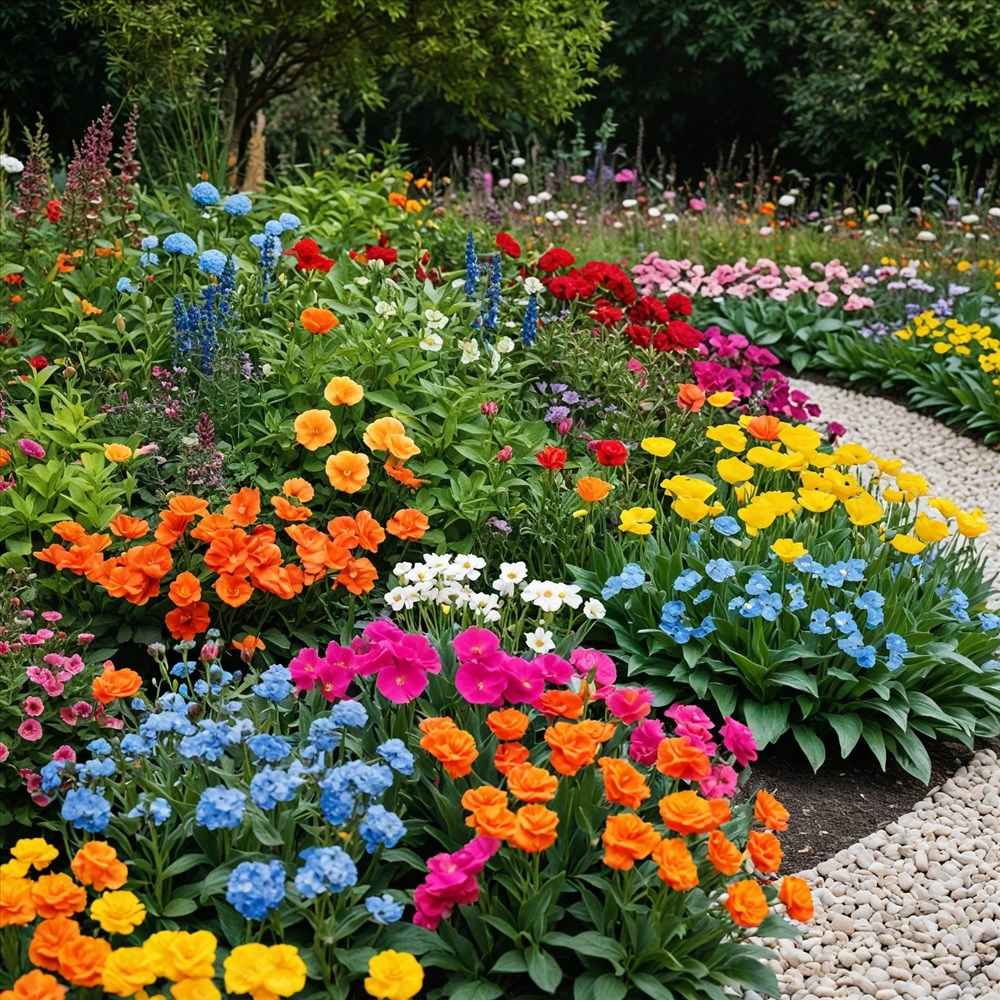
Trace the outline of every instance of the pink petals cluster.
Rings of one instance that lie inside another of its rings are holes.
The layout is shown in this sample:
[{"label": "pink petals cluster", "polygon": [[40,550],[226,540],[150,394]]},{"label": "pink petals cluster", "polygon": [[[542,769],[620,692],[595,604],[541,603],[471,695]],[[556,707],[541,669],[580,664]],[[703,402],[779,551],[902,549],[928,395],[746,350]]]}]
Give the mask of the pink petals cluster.
[{"label": "pink petals cluster", "polygon": [[448,919],[456,905],[470,905],[478,899],[479,889],[477,878],[487,862],[500,848],[502,842],[495,837],[478,836],[455,853],[443,853],[430,857],[427,862],[428,874],[424,881],[414,892],[415,913],[412,923],[433,931],[437,929],[442,919]]}]

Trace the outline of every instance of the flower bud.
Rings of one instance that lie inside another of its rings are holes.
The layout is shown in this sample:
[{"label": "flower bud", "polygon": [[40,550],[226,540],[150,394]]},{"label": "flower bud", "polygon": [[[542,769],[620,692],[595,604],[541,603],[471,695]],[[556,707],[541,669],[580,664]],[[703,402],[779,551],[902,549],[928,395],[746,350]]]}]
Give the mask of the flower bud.
[{"label": "flower bud", "polygon": [[496,458],[498,462],[505,463],[510,461],[513,456],[513,448],[509,445],[505,445],[498,451]]}]

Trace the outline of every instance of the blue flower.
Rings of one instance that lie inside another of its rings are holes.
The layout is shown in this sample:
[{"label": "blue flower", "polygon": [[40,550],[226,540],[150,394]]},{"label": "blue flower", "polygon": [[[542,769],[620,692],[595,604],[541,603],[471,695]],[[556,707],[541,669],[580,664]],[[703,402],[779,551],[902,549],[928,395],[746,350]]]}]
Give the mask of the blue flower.
[{"label": "blue flower", "polygon": [[245,742],[256,762],[263,760],[270,762],[278,762],[291,755],[292,749],[287,740],[268,734],[261,733],[252,737]]},{"label": "blue flower", "polygon": [[601,595],[603,600],[607,601],[621,592],[623,588],[623,582],[621,576],[610,576],[602,588]]},{"label": "blue flower", "polygon": [[282,226],[283,231],[292,231],[301,227],[301,221],[298,216],[287,212],[281,214],[278,221]]},{"label": "blue flower", "polygon": [[813,634],[822,635],[830,634],[832,630],[828,625],[831,616],[829,612],[823,609],[816,609],[812,613],[809,625],[809,629]]},{"label": "blue flower", "polygon": [[696,606],[713,597],[713,591],[707,588],[702,590],[694,597],[693,602]]},{"label": "blue flower", "polygon": [[162,797],[156,797],[149,801],[141,802],[126,814],[126,818],[137,818],[150,820],[156,827],[161,825],[171,816],[172,810],[169,801]]},{"label": "blue flower", "polygon": [[799,581],[793,581],[786,584],[786,590],[790,599],[787,610],[793,612],[808,607],[804,597],[804,587]]},{"label": "blue flower", "polygon": [[300,856],[306,862],[296,873],[295,884],[301,895],[309,900],[325,892],[338,893],[356,884],[358,876],[356,865],[349,855],[338,846],[323,848],[309,848],[301,852]]},{"label": "blue flower", "polygon": [[131,279],[127,277],[120,277],[116,284],[116,291],[120,293],[133,293],[139,291],[139,285],[133,283]]},{"label": "blue flower", "polygon": [[66,766],[67,760],[56,760],[54,759],[49,761],[41,768],[40,773],[41,779],[40,788],[42,792],[47,794],[61,787],[63,781],[63,777],[62,773]]},{"label": "blue flower", "polygon": [[159,263],[159,255],[155,253],[143,253],[140,257],[140,264],[145,267],[157,266]]},{"label": "blue flower", "polygon": [[327,751],[332,750],[340,744],[340,734],[335,723],[328,717],[315,718],[310,725],[308,736],[308,741],[321,751]]},{"label": "blue flower", "polygon": [[100,795],[86,788],[75,788],[66,793],[60,814],[62,819],[73,824],[77,828],[89,833],[101,833],[106,829],[111,817],[111,808],[109,803]]},{"label": "blue flower", "polygon": [[853,632],[837,641],[838,647],[853,658],[863,668],[868,669],[875,665],[876,653],[874,646],[865,644],[860,632]]},{"label": "blue flower", "polygon": [[688,535],[688,546],[693,551],[699,550],[701,544],[700,533],[696,531],[691,531]]},{"label": "blue flower", "polygon": [[304,779],[291,775],[285,771],[269,767],[265,767],[253,776],[250,783],[250,796],[254,803],[262,809],[270,809],[281,803],[292,801]]},{"label": "blue flower", "polygon": [[862,582],[867,563],[860,559],[851,559],[846,561],[839,561],[826,568],[822,576],[823,583],[828,586],[836,588],[842,588],[845,582]]},{"label": "blue flower", "polygon": [[673,589],[683,592],[689,592],[700,583],[703,578],[701,574],[694,570],[685,570],[673,581]]},{"label": "blue flower", "polygon": [[646,574],[642,567],[635,563],[628,563],[623,568],[621,572],[620,577],[623,589],[634,589],[640,586],[644,583]]},{"label": "blue flower", "polygon": [[193,239],[184,233],[173,233],[165,238],[163,242],[163,250],[168,253],[192,256],[197,252],[197,247]]},{"label": "blue flower", "polygon": [[117,769],[114,759],[108,758],[95,758],[82,766],[79,770],[80,775],[84,780],[93,779],[106,778],[115,774]]},{"label": "blue flower", "polygon": [[367,852],[373,854],[381,846],[392,848],[406,834],[406,828],[398,816],[379,804],[372,804],[358,827],[359,833],[365,842]]},{"label": "blue flower", "polygon": [[253,204],[250,198],[246,194],[239,193],[228,196],[222,206],[223,211],[232,216],[243,216],[248,214],[252,210]]},{"label": "blue flower", "polygon": [[807,553],[794,560],[793,565],[801,572],[807,573],[813,576],[822,576],[826,568],[811,555]]},{"label": "blue flower", "polygon": [[159,246],[159,241],[158,237],[154,235],[151,235],[144,238],[140,241],[140,248],[146,251],[153,250]]},{"label": "blue flower", "polygon": [[983,631],[991,631],[1000,628],[1000,616],[992,613],[984,612],[979,614],[979,620],[982,627]]},{"label": "blue flower", "polygon": [[712,616],[706,616],[698,627],[691,630],[691,635],[696,638],[700,639],[705,637],[716,630],[715,622]]},{"label": "blue flower", "polygon": [[679,621],[686,610],[683,602],[675,600],[664,604],[661,610],[661,620]]},{"label": "blue flower", "polygon": [[390,768],[381,764],[366,764],[360,761],[352,761],[344,765],[340,769],[358,792],[374,797],[380,795],[392,786],[394,777]]},{"label": "blue flower", "polygon": [[335,705],[330,713],[331,721],[339,728],[349,727],[354,728],[362,728],[368,723],[368,714],[363,705],[356,701],[346,700]]},{"label": "blue flower", "polygon": [[369,896],[364,901],[364,905],[376,923],[382,925],[394,923],[401,919],[404,911],[404,906],[396,902],[390,894],[386,893],[380,896]]},{"label": "blue flower", "polygon": [[120,749],[126,758],[132,758],[139,756],[147,755],[150,751],[152,746],[147,740],[136,734],[128,734],[121,739]]},{"label": "blue flower", "polygon": [[728,515],[724,515],[715,519],[712,524],[712,529],[727,537],[733,536],[739,533],[741,529],[739,522],[734,518]]},{"label": "blue flower", "polygon": [[105,738],[98,738],[93,740],[86,745],[86,749],[95,756],[101,757],[110,755],[112,752],[112,747]]},{"label": "blue flower", "polygon": [[279,237],[284,230],[284,227],[280,221],[276,220],[269,220],[264,227],[264,236]]},{"label": "blue flower", "polygon": [[278,907],[285,897],[285,871],[280,861],[274,860],[267,864],[260,862],[242,862],[230,874],[227,884],[226,899],[246,920],[261,920],[270,912]]},{"label": "blue flower", "polygon": [[732,599],[728,604],[729,610],[736,610],[743,618],[755,618],[763,616],[766,607],[760,598],[753,596],[740,596]]},{"label": "blue flower", "polygon": [[948,595],[952,600],[950,611],[957,620],[964,622],[970,622],[970,617],[968,613],[969,599],[967,595],[959,588],[955,588],[950,591]]},{"label": "blue flower", "polygon": [[851,613],[846,610],[835,611],[832,619],[835,626],[840,632],[846,635],[858,631],[858,627]]},{"label": "blue flower", "polygon": [[221,251],[212,249],[203,252],[199,259],[198,266],[200,270],[210,275],[220,278],[227,263],[228,259],[227,255]]},{"label": "blue flower", "polygon": [[884,618],[883,608],[886,600],[879,592],[871,590],[863,592],[856,597],[853,603],[855,608],[866,611],[866,627],[875,628],[883,624]]},{"label": "blue flower", "polygon": [[904,661],[904,656],[908,651],[908,646],[905,639],[901,636],[895,633],[887,633],[885,637],[885,643],[888,654],[886,665],[888,669],[895,670],[902,666]]},{"label": "blue flower", "polygon": [[234,829],[240,825],[244,816],[246,804],[246,796],[242,792],[222,786],[210,786],[202,792],[196,810],[195,819],[197,824],[205,827],[210,830],[223,829]]},{"label": "blue flower", "polygon": [[765,575],[759,572],[754,572],[751,576],[745,587],[745,591],[748,595],[757,596],[770,593],[772,585],[770,579]]},{"label": "blue flower", "polygon": [[[519,337],[524,347],[531,346],[537,338],[538,312],[537,294],[531,292],[523,319]],[[468,278],[465,286],[468,287]],[[475,284],[472,289],[475,291]]]},{"label": "blue flower", "polygon": [[252,691],[259,696],[274,702],[281,701],[288,697],[293,689],[288,668],[279,664],[273,664],[261,674],[259,682],[252,687]]},{"label": "blue flower", "polygon": [[191,193],[192,200],[201,207],[204,207],[218,203],[220,199],[220,194],[217,188],[212,184],[206,181],[202,181],[194,186]]},{"label": "blue flower", "polygon": [[708,577],[716,582],[722,582],[735,576],[736,572],[735,568],[732,563],[725,559],[720,558],[710,560],[705,567],[705,572]]},{"label": "blue flower", "polygon": [[402,740],[394,738],[388,740],[377,747],[377,753],[396,771],[407,776],[412,775],[414,770],[414,756],[406,747]]}]

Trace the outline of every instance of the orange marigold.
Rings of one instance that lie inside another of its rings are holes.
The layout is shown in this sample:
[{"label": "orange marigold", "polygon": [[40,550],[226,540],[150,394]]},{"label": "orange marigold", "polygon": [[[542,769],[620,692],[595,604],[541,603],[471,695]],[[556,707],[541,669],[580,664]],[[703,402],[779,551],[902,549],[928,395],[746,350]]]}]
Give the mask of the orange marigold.
[{"label": "orange marigold", "polygon": [[538,853],[545,850],[553,844],[557,838],[558,814],[540,803],[521,807],[516,814],[516,828],[509,840],[511,845],[527,853]]},{"label": "orange marigold", "polygon": [[739,869],[743,860],[743,852],[719,830],[714,830],[709,833],[708,848],[708,859],[715,869],[723,875],[734,875]]},{"label": "orange marigold", "polygon": [[708,801],[694,791],[687,790],[667,795],[659,800],[659,810],[664,823],[670,829],[684,836],[695,833],[705,833],[717,827],[719,823]]},{"label": "orange marigold", "polygon": [[652,851],[652,855],[658,866],[657,874],[663,881],[676,891],[686,891],[698,885],[698,872],[691,853],[683,840],[676,838],[669,838],[661,841]]},{"label": "orange marigold", "polygon": [[519,740],[525,733],[530,723],[530,717],[525,713],[513,708],[502,709],[488,713],[486,720],[487,725],[493,734],[500,740]]},{"label": "orange marigold", "polygon": [[190,571],[184,571],[176,576],[169,589],[168,595],[173,604],[178,607],[185,607],[200,600],[202,595],[201,582]]},{"label": "orange marigold", "polygon": [[29,958],[34,965],[50,971],[59,971],[59,953],[64,945],[81,934],[80,923],[69,917],[57,917],[41,921],[36,925],[29,949]]},{"label": "orange marigold", "polygon": [[430,481],[416,478],[411,470],[407,469],[402,463],[394,462],[390,458],[383,467],[386,473],[392,478],[404,485],[416,489]]},{"label": "orange marigold", "polygon": [[752,880],[742,880],[727,886],[727,895],[724,901],[724,905],[735,923],[742,927],[755,928],[768,916],[768,906],[763,891],[758,883]]},{"label": "orange marigold", "polygon": [[17,926],[26,925],[36,918],[36,910],[33,895],[34,884],[30,879],[5,876],[0,879],[0,928],[12,925]]},{"label": "orange marigold", "polygon": [[149,524],[146,520],[123,514],[119,514],[109,522],[108,526],[111,532],[117,536],[132,540],[144,537],[149,532]]},{"label": "orange marigold", "polygon": [[756,869],[763,873],[772,873],[777,871],[781,863],[783,853],[779,840],[771,833],[767,832],[751,831],[748,836],[747,851]]},{"label": "orange marigold", "polygon": [[779,418],[769,415],[757,415],[748,420],[745,426],[745,430],[754,437],[760,440],[771,441],[777,440],[785,425]]},{"label": "orange marigold", "polygon": [[377,570],[370,560],[364,557],[359,559],[349,558],[346,564],[338,575],[333,586],[343,585],[352,595],[359,596],[372,590],[377,576]]},{"label": "orange marigold", "polygon": [[298,415],[294,422],[297,442],[308,450],[313,451],[331,443],[336,436],[337,428],[330,414],[326,410],[310,409]]},{"label": "orange marigold", "polygon": [[[66,987],[61,985],[56,978],[37,969],[34,969],[15,981],[12,989],[0,992],[0,1000],[64,1000],[67,991]],[[72,267],[65,270],[73,270]]]},{"label": "orange marigold", "polygon": [[111,662],[107,661],[104,665],[102,674],[94,678],[92,684],[93,697],[102,704],[106,705],[117,699],[130,697],[137,693],[142,685],[142,678],[138,673],[130,669],[116,669]]},{"label": "orange marigold", "polygon": [[307,503],[312,500],[315,492],[313,486],[306,480],[299,477],[286,479],[282,486],[282,493],[287,497],[291,499],[297,499],[303,503]]},{"label": "orange marigold", "polygon": [[613,488],[613,485],[597,477],[582,477],[576,484],[575,490],[585,502],[590,503],[598,502],[606,498]]},{"label": "orange marigold", "polygon": [[505,775],[514,767],[527,761],[529,757],[529,749],[522,744],[515,742],[501,744],[497,749],[494,758],[494,766],[498,773]]},{"label": "orange marigold", "polygon": [[762,789],[757,792],[754,810],[755,817],[769,829],[780,832],[788,829],[789,813],[779,801],[766,791]]},{"label": "orange marigold", "polygon": [[187,606],[177,608],[165,615],[165,624],[172,637],[179,640],[190,641],[194,639],[196,635],[207,631],[210,623],[209,614],[209,605],[203,601],[199,601]]},{"label": "orange marigold", "polygon": [[88,988],[101,985],[104,965],[112,950],[109,942],[105,939],[84,935],[80,935],[67,942],[59,954],[59,974],[75,985]]},{"label": "orange marigold", "polygon": [[107,889],[118,889],[125,884],[128,874],[127,867],[118,858],[115,848],[106,842],[100,841],[91,841],[83,846],[74,857],[71,863],[71,869],[82,884],[93,887],[95,891],[102,892]]},{"label": "orange marigold", "polygon": [[812,919],[814,914],[814,906],[809,886],[807,882],[801,878],[794,876],[786,876],[782,879],[779,891],[779,898],[785,905],[789,918],[800,922],[806,922]]},{"label": "orange marigold", "polygon": [[558,779],[543,768],[536,767],[528,763],[524,763],[511,767],[506,776],[509,790],[518,800],[528,803],[540,803],[550,801],[554,798],[558,789]]},{"label": "orange marigold", "polygon": [[618,804],[637,810],[642,802],[651,797],[651,792],[642,774],[626,760],[618,758],[602,757],[597,762],[603,776],[605,795],[609,803]]},{"label": "orange marigold", "polygon": [[651,823],[642,820],[632,812],[608,816],[602,838],[605,849],[603,863],[616,870],[631,870],[637,860],[642,860],[648,856],[661,840]]},{"label": "orange marigold", "polygon": [[450,728],[445,727],[426,732],[419,745],[438,760],[452,779],[466,776],[471,773],[472,766],[479,755],[473,735],[454,726]]},{"label": "orange marigold", "polygon": [[64,873],[41,875],[31,887],[32,900],[38,915],[45,919],[63,916],[71,916],[84,910],[87,904],[87,895],[85,889]]},{"label": "orange marigold", "polygon": [[657,749],[656,769],[662,773],[681,780],[698,781],[708,776],[711,769],[710,759],[703,751],[694,746],[684,737],[662,739]]},{"label": "orange marigold", "polygon": [[544,738],[550,749],[550,762],[553,768],[561,774],[571,776],[576,774],[580,769],[593,763],[600,744],[584,727],[584,723],[577,724],[557,722],[544,731]]}]

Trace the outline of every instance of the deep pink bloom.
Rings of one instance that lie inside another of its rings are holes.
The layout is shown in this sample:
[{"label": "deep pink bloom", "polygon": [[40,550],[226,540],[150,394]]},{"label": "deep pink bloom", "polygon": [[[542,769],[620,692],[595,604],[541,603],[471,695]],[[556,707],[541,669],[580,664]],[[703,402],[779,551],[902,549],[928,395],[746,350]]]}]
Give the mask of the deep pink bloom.
[{"label": "deep pink bloom", "polygon": [[509,445],[505,445],[497,452],[496,460],[501,463],[509,462],[513,456],[513,448]]},{"label": "deep pink bloom", "polygon": [[93,633],[82,632],[77,636],[77,640],[83,644],[88,644],[94,640],[95,636]]},{"label": "deep pink bloom", "polygon": [[497,653],[485,657],[466,660],[460,663],[455,676],[455,687],[464,700],[471,704],[492,705],[504,694],[508,681],[507,677],[500,667],[503,659]]},{"label": "deep pink bloom", "polygon": [[322,662],[318,650],[314,648],[304,648],[289,662],[288,666],[291,679],[295,685],[296,695],[313,689],[317,683],[319,669]]},{"label": "deep pink bloom", "polygon": [[570,660],[578,675],[592,683],[596,690],[595,694],[602,697],[607,693],[607,689],[616,682],[617,672],[614,662],[605,653],[584,647],[578,647],[571,652]]},{"label": "deep pink bloom", "polygon": [[52,759],[55,760],[62,760],[74,762],[76,761],[76,753],[74,749],[66,744],[58,748],[54,753]]},{"label": "deep pink bloom", "polygon": [[414,892],[414,902],[416,910],[413,920],[414,924],[434,930],[439,926],[441,919],[449,917],[455,905],[469,905],[478,899],[478,885],[477,878],[488,860],[500,847],[500,840],[490,837],[476,837],[462,849],[451,854],[444,853],[433,856],[427,860],[428,875],[425,880]]},{"label": "deep pink bloom", "polygon": [[60,621],[63,616],[59,612],[53,611],[46,611],[41,613],[41,617],[48,622],[53,623]]},{"label": "deep pink bloom", "polygon": [[741,766],[745,766],[749,763],[757,759],[757,744],[752,732],[747,726],[727,716],[719,732],[723,739],[724,746],[734,755]]},{"label": "deep pink bloom", "polygon": [[75,726],[78,716],[74,709],[70,707],[63,707],[59,709],[59,714],[62,721],[68,725]]},{"label": "deep pink bloom", "polygon": [[35,696],[30,696],[25,699],[22,705],[23,712],[29,716],[39,716],[44,710],[44,702],[39,698]]},{"label": "deep pink bloom", "polygon": [[703,199],[697,198],[689,198],[689,207],[696,212],[702,212],[707,208],[707,204]]},{"label": "deep pink bloom", "polygon": [[4,762],[8,759],[9,755],[9,750],[8,746],[4,743],[0,741],[0,763]]},{"label": "deep pink bloom", "polygon": [[92,705],[85,701],[79,701],[72,706],[73,711],[81,718],[89,718],[93,710]]},{"label": "deep pink bloom", "polygon": [[33,646],[43,645],[46,640],[36,633],[26,633],[19,635],[20,641],[26,645]]},{"label": "deep pink bloom", "polygon": [[23,739],[30,742],[34,742],[40,739],[42,735],[42,727],[38,721],[34,719],[27,719],[21,723],[18,729],[18,734]]},{"label": "deep pink bloom", "polygon": [[547,685],[565,686],[569,684],[574,674],[572,663],[557,655],[550,652],[535,657],[532,662],[537,667],[541,668]]},{"label": "deep pink bloom", "polygon": [[684,737],[695,747],[710,756],[714,755],[717,750],[717,744],[712,740],[714,725],[710,718],[697,706],[674,704],[664,713],[675,722],[676,735]]},{"label": "deep pink bloom", "polygon": [[17,441],[17,445],[26,456],[36,459],[44,459],[46,454],[44,448],[38,443],[33,440],[24,438]]},{"label": "deep pink bloom", "polygon": [[524,703],[533,704],[544,693],[545,681],[543,670],[537,664],[515,656],[507,656],[503,663],[502,668],[506,678],[506,686],[503,694],[504,700],[510,704]]},{"label": "deep pink bloom", "polygon": [[659,744],[666,736],[663,723],[658,720],[647,719],[635,726],[630,736],[629,755],[634,762],[649,766],[655,763]]},{"label": "deep pink bloom", "polygon": [[472,626],[457,635],[453,641],[453,646],[458,662],[481,658],[499,650],[500,642],[499,638],[492,630],[476,626]]},{"label": "deep pink bloom", "polygon": [[709,775],[699,782],[699,791],[707,799],[721,798],[731,798],[737,789],[738,781],[737,771],[728,764],[719,764],[712,767]]},{"label": "deep pink bloom", "polygon": [[390,660],[379,668],[376,685],[383,696],[396,703],[409,702],[423,693],[427,685],[427,673],[440,673],[441,665],[437,652],[424,636],[401,634],[399,638],[384,643],[390,654]]},{"label": "deep pink bloom", "polygon": [[650,714],[654,695],[647,688],[633,687],[619,687],[610,692],[604,697],[608,710],[626,724],[637,722]]}]

